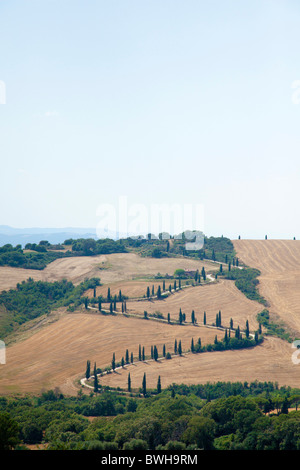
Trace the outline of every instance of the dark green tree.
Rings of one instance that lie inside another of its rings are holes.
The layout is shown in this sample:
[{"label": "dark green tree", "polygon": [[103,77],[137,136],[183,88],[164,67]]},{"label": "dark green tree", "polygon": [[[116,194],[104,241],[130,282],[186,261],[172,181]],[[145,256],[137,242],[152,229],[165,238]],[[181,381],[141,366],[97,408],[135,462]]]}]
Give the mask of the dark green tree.
[{"label": "dark green tree", "polygon": [[154,347],[153,353],[153,357],[156,362],[158,359],[158,351],[156,345]]},{"label": "dark green tree", "polygon": [[20,440],[20,433],[19,435],[20,430],[19,425],[15,419],[11,418],[10,414],[6,412],[0,412],[0,451],[12,450],[19,444]]},{"label": "dark green tree", "polygon": [[159,375],[157,385],[157,394],[161,393],[161,389],[162,391],[161,386],[161,379]]},{"label": "dark green tree", "polygon": [[94,392],[97,393],[99,388],[98,378],[97,373],[96,362],[94,365]]},{"label": "dark green tree", "polygon": [[91,361],[87,360],[86,371],[86,375],[85,373],[86,379],[89,379],[90,377],[90,373],[91,371],[90,366],[90,362]]},{"label": "dark green tree", "polygon": [[128,388],[127,386],[128,392],[131,392],[131,380],[130,373],[128,373]]},{"label": "dark green tree", "polygon": [[144,373],[142,384],[142,393],[144,396],[145,397],[147,393],[146,382],[146,373]]}]

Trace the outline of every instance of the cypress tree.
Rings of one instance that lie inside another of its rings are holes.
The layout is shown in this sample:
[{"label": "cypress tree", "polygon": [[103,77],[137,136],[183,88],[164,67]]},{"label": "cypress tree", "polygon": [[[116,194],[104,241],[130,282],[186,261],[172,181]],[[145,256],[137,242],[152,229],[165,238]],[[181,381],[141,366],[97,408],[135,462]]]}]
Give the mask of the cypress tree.
[{"label": "cypress tree", "polygon": [[90,377],[90,362],[88,359],[86,367],[86,379],[89,379]]},{"label": "cypress tree", "polygon": [[142,353],[142,359],[144,362],[145,358],[145,349],[143,346]]},{"label": "cypress tree", "polygon": [[131,360],[130,358],[132,364],[134,362],[133,353],[133,352],[131,352]]},{"label": "cypress tree", "polygon": [[99,312],[101,312],[102,304],[100,299],[99,298],[98,304],[98,308]]},{"label": "cypress tree", "polygon": [[182,312],[181,308],[180,307],[179,316],[179,323],[182,324],[183,319]]},{"label": "cypress tree", "polygon": [[195,323],[195,313],[193,309],[192,312],[191,317],[191,321],[194,325]]},{"label": "cypress tree", "polygon": [[129,352],[127,348],[126,350],[125,359],[127,365],[129,362]]},{"label": "cypress tree", "polygon": [[121,365],[123,369],[125,364],[124,357],[122,357],[121,361]]},{"label": "cypress tree", "polygon": [[153,359],[154,355],[153,346],[151,346],[151,359]]},{"label": "cypress tree", "polygon": [[158,351],[156,346],[154,346],[153,355],[154,360],[157,361],[158,359]]},{"label": "cypress tree", "polygon": [[219,311],[219,317],[218,326],[222,326],[221,313],[221,311]]},{"label": "cypress tree", "polygon": [[174,353],[177,354],[177,341],[175,338],[174,345]]},{"label": "cypress tree", "polygon": [[161,393],[161,380],[159,375],[157,385],[157,394]]},{"label": "cypress tree", "polygon": [[94,293],[93,294],[95,299],[96,297],[96,287],[94,287]]},{"label": "cypress tree", "polygon": [[172,290],[172,287],[170,283],[169,287],[169,291],[171,294]]},{"label": "cypress tree", "polygon": [[167,317],[168,319],[168,323],[170,323],[170,313],[169,312]]},{"label": "cypress tree", "polygon": [[215,344],[219,343],[218,342],[217,335],[215,335],[214,345]]},{"label": "cypress tree", "polygon": [[177,286],[176,280],[174,280],[174,290],[176,290]]},{"label": "cypress tree", "polygon": [[128,392],[131,392],[131,382],[130,373],[128,373]]},{"label": "cypress tree", "polygon": [[108,287],[107,296],[107,300],[110,301],[111,297],[110,291],[110,287]]},{"label": "cypress tree", "polygon": [[146,373],[144,373],[142,384],[142,392],[145,398],[147,392],[146,387]]},{"label": "cypress tree", "polygon": [[166,355],[166,347],[164,343],[163,348],[163,357],[167,356]]},{"label": "cypress tree", "polygon": [[206,324],[206,313],[204,310],[204,315],[203,322],[205,326]]},{"label": "cypress tree", "polygon": [[223,266],[224,265],[220,264],[220,273],[224,272],[223,271]]},{"label": "cypress tree", "polygon": [[160,299],[161,297],[161,288],[159,284],[157,291],[157,298]]},{"label": "cypress tree", "polygon": [[85,297],[84,299],[85,309],[88,309],[88,305],[89,301],[88,297]]},{"label": "cypress tree", "polygon": [[99,388],[97,373],[96,362],[94,365],[94,392],[97,393],[98,391],[98,386]]},{"label": "cypress tree", "polygon": [[182,350],[181,341],[180,339],[178,346],[178,353],[181,357],[182,353]]},{"label": "cypress tree", "polygon": [[124,302],[122,302],[122,313],[124,313]]},{"label": "cypress tree", "polygon": [[139,349],[138,358],[140,362],[142,358],[141,349],[141,345],[139,345]]},{"label": "cypress tree", "polygon": [[147,290],[147,298],[150,298],[150,289],[148,285]]},{"label": "cypress tree", "polygon": [[115,353],[113,353],[112,364],[112,369],[115,370],[115,364],[116,366],[115,359]]},{"label": "cypress tree", "polygon": [[227,328],[226,327],[224,338],[224,340],[227,344],[228,338]]},{"label": "cypress tree", "polygon": [[230,322],[230,329],[233,329],[233,320],[231,317]]},{"label": "cypress tree", "polygon": [[163,280],[163,291],[165,291],[165,280]]},{"label": "cypress tree", "polygon": [[152,296],[154,296],[154,284],[152,287]]},{"label": "cypress tree", "polygon": [[246,324],[246,329],[245,334],[246,332],[246,337],[249,338],[250,331],[249,330],[249,323],[247,319]]},{"label": "cypress tree", "polygon": [[191,351],[193,354],[194,350],[194,341],[192,337],[191,344]]}]

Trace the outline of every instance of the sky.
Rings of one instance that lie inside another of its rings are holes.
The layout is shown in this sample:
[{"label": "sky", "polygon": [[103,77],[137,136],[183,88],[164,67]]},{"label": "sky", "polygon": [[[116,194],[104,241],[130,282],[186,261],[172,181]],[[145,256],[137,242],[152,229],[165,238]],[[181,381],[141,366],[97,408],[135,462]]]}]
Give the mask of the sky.
[{"label": "sky", "polygon": [[[0,0],[0,158],[1,162],[0,209],[0,224],[17,227],[99,227],[109,221],[127,218],[132,226],[140,219],[139,210],[152,222],[153,205],[189,207],[194,215],[201,206],[201,221],[183,229],[201,229],[206,235],[251,238],[300,238],[300,67],[299,54],[300,32],[300,4],[297,0],[89,0]],[[106,206],[115,211],[115,218],[103,216]],[[125,212],[120,200],[128,204]]]}]

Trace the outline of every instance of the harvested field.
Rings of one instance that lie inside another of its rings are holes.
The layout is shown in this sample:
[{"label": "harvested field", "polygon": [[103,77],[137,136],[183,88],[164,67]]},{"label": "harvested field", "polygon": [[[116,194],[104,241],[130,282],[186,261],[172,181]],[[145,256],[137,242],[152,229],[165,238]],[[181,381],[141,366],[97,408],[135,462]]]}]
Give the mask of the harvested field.
[{"label": "harvested field", "polygon": [[160,354],[165,343],[167,351],[173,352],[175,338],[182,341],[183,350],[189,349],[193,337],[195,342],[200,336],[203,344],[212,343],[217,330],[187,325],[183,326],[163,324],[155,321],[87,313],[78,313],[65,315],[55,322],[41,329],[22,341],[7,347],[6,354],[6,365],[0,365],[0,394],[30,392],[35,393],[58,386],[65,393],[77,393],[78,386],[74,385],[74,379],[83,377],[85,373],[86,361],[90,359],[92,366],[96,361],[97,367],[104,368],[110,364],[115,351],[117,363],[124,356],[127,348],[137,358],[139,345],[144,346],[146,356],[150,356],[151,345],[156,345]]},{"label": "harvested field", "polygon": [[172,275],[176,269],[202,269],[203,265],[207,271],[214,271],[219,269],[219,266],[213,263],[183,258],[145,258],[133,253],[117,253],[115,254],[92,256],[94,257],[85,256],[65,258],[58,259],[49,264],[44,270],[37,270],[7,267],[0,267],[0,290],[14,288],[18,282],[26,280],[30,277],[36,280],[40,280],[52,282],[58,280],[67,279],[76,284],[82,282],[85,278],[100,277],[103,284],[113,283],[120,281],[130,280],[134,278],[145,278],[153,276],[159,273]]},{"label": "harvested field", "polygon": [[216,319],[216,315],[221,309],[222,323],[225,326],[229,326],[231,317],[233,320],[235,328],[239,325],[243,330],[248,319],[250,330],[255,330],[258,326],[256,316],[262,309],[262,305],[246,298],[236,287],[233,281],[221,280],[215,283],[185,288],[171,295],[163,300],[147,301],[127,301],[127,313],[143,313],[145,309],[149,313],[161,312],[166,319],[169,312],[171,319],[178,320],[180,307],[186,315],[186,320],[190,323],[192,310],[194,310],[197,321],[201,324],[203,321],[204,310],[206,314],[207,323],[212,324]]},{"label": "harvested field", "polygon": [[277,322],[278,316],[287,326],[294,336],[300,337],[300,241],[294,240],[235,240],[234,246],[238,256],[245,264],[260,270],[261,274],[259,278],[259,292],[268,300],[270,313]]},{"label": "harvested field", "polygon": [[[0,366],[0,394],[36,392],[58,386],[64,394],[76,394],[78,390],[78,380],[84,376],[87,359],[102,369],[111,364],[113,351],[118,363],[127,349],[137,357],[139,343],[145,348],[149,357],[151,345],[157,345],[160,354],[164,343],[172,353],[175,338],[182,341],[183,350],[188,350],[193,336],[195,342],[199,336],[203,344],[213,342],[217,330],[203,327],[203,312],[206,311],[208,325],[215,322],[216,315],[221,309],[223,325],[228,326],[230,319],[243,329],[247,319],[252,331],[257,328],[256,316],[264,306],[246,298],[231,281],[219,279],[218,282],[187,288],[173,294],[164,300],[127,301],[128,314],[142,315],[145,310],[150,314],[161,312],[166,319],[168,312],[173,320],[178,320],[179,308],[186,314],[187,324],[182,326],[118,315],[112,316],[84,312],[60,315],[56,322],[37,322],[30,335],[27,331],[22,340],[7,347],[7,364]],[[292,361],[292,345],[277,338],[267,337],[263,344],[254,348],[234,351],[212,352],[194,355],[190,353],[170,360],[149,361],[132,365],[101,378],[100,383],[126,388],[128,371],[130,370],[133,387],[140,388],[144,372],[147,372],[147,387],[156,387],[158,375],[161,375],[163,388],[174,382],[189,384],[222,381],[276,381],[281,385],[300,387],[299,369]],[[216,270],[219,265],[181,258],[165,259],[141,258],[134,253],[92,257],[68,258],[55,261],[43,271],[33,273],[48,281],[66,277],[76,283],[87,277],[99,276],[104,285],[97,288],[97,296],[102,290],[105,296],[110,285],[112,295],[122,293],[129,296],[144,295],[149,284],[162,285],[162,281],[149,279],[158,273],[172,275],[176,268]],[[238,257],[244,263],[261,271],[259,290],[269,303],[271,316],[278,316],[292,329],[300,333],[300,243],[296,241],[261,241],[239,240],[234,242]],[[30,271],[11,268],[0,268],[0,283],[21,282],[19,276],[26,272],[26,278],[30,276],[36,279]],[[190,321],[193,309],[200,326],[191,326]],[[224,336],[220,331],[219,339]]]},{"label": "harvested field", "polygon": [[142,382],[143,374],[146,373],[147,388],[156,388],[158,378],[160,374],[162,389],[173,383],[196,384],[201,383],[223,381],[243,381],[251,382],[257,380],[262,382],[269,381],[277,381],[279,386],[288,385],[292,387],[300,387],[299,365],[294,365],[291,360],[291,356],[294,351],[289,344],[277,338],[267,338],[263,344],[251,349],[217,352],[209,352],[202,354],[189,354],[182,357],[175,357],[170,360],[162,360],[157,363],[153,361],[126,366],[124,370],[118,370],[118,373],[103,376],[100,380],[102,384],[126,389],[128,372],[130,372],[132,388],[140,389]]}]

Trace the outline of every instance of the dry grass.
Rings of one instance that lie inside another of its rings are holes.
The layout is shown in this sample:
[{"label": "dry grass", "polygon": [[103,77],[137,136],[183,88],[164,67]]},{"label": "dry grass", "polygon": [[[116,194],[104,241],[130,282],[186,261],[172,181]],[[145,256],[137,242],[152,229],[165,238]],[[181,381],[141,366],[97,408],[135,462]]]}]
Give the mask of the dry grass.
[{"label": "dry grass", "polygon": [[[59,387],[64,393],[76,394],[78,389],[78,379],[84,376],[86,361],[96,362],[97,367],[103,368],[110,364],[113,352],[119,362],[127,349],[137,357],[139,344],[144,345],[149,356],[151,345],[157,345],[160,353],[164,343],[171,352],[175,338],[182,340],[184,350],[189,349],[191,340],[200,337],[203,343],[212,342],[216,334],[215,330],[202,327],[173,325],[122,316],[108,316],[82,312],[71,314],[60,314],[55,322],[37,322],[34,329],[25,331],[22,339],[7,348],[7,365],[0,365],[0,394],[32,392],[37,393],[44,389]],[[127,388],[127,372],[131,371],[132,387],[141,387],[142,377],[146,371],[148,387],[155,387],[160,374],[163,388],[173,382],[191,384],[212,381],[276,381],[281,385],[300,387],[299,369],[291,360],[293,350],[290,344],[279,339],[269,337],[261,345],[254,348],[236,351],[212,352],[197,355],[189,354],[166,361],[139,363],[102,378],[100,383]],[[271,314],[275,314],[300,333],[300,243],[296,241],[257,241],[239,240],[234,242],[238,257],[249,266],[258,268],[261,272],[259,291],[269,301]],[[95,257],[62,259],[54,262],[41,272],[37,272],[37,276],[48,276],[47,281],[65,277],[77,282],[89,276],[98,276],[105,285],[99,288],[106,292],[109,284],[113,295],[121,290],[126,295],[144,293],[149,282],[144,279],[159,273],[173,273],[178,267],[201,269],[203,264],[207,269],[213,265],[193,260],[179,259],[157,259],[141,258],[131,253]],[[128,312],[142,315],[145,309],[149,314],[159,311],[166,316],[169,312],[172,319],[177,319],[180,307],[189,321],[193,309],[200,324],[206,310],[208,323],[214,322],[216,314],[221,309],[223,325],[228,325],[231,317],[242,329],[248,318],[252,330],[257,327],[256,314],[262,309],[261,305],[246,298],[231,281],[222,280],[205,286],[190,287],[172,295],[164,301],[127,301]],[[22,269],[4,268],[0,273],[0,283],[19,282]]]},{"label": "dry grass", "polygon": [[88,313],[64,314],[55,322],[38,330],[32,335],[6,348],[6,365],[0,365],[1,370],[0,390],[1,394],[16,392],[20,393],[31,392],[38,393],[42,390],[58,386],[63,392],[72,394],[78,391],[73,381],[84,376],[87,359],[91,360],[92,366],[96,361],[97,367],[104,368],[111,363],[113,352],[115,352],[117,361],[121,361],[127,349],[137,357],[139,344],[145,347],[145,354],[149,356],[151,351],[151,345],[156,345],[160,354],[165,343],[167,351],[173,352],[175,338],[182,341],[182,350],[189,350],[192,337],[195,341],[200,337],[203,344],[213,342],[217,330],[189,325],[184,326],[163,324],[155,321],[139,319]]},{"label": "dry grass", "polygon": [[215,322],[217,313],[221,310],[222,322],[223,326],[229,326],[232,317],[235,328],[238,324],[243,330],[245,328],[246,320],[248,320],[250,329],[255,330],[258,326],[256,319],[256,314],[262,310],[261,304],[247,299],[235,286],[233,282],[225,280],[220,280],[219,282],[210,284],[184,288],[163,300],[149,301],[127,301],[127,309],[129,313],[134,313],[147,311],[149,313],[161,312],[166,319],[169,312],[171,319],[178,320],[180,307],[186,315],[187,321],[191,321],[191,313],[194,309],[196,318],[199,323],[203,323],[204,310],[206,313],[207,324]]},{"label": "dry grass", "polygon": [[240,259],[249,266],[259,269],[261,272],[259,279],[259,292],[268,302],[270,306],[270,314],[275,318],[281,319],[296,336],[300,337],[300,241],[294,240],[238,240],[234,242],[235,249]]},{"label": "dry grass", "polygon": [[14,288],[16,284],[31,277],[35,280],[41,280],[51,282],[65,278],[77,284],[84,280],[85,278],[100,277],[103,284],[114,283],[120,281],[131,280],[135,278],[148,278],[159,273],[172,275],[176,269],[202,269],[203,265],[207,271],[213,271],[219,268],[213,263],[183,258],[143,258],[134,253],[116,253],[118,254],[102,255],[91,257],[85,256],[65,258],[58,259],[51,263],[43,270],[37,270],[18,268],[4,267],[0,267],[0,290]]},{"label": "dry grass", "polygon": [[118,374],[112,374],[101,377],[100,384],[126,389],[128,372],[130,372],[132,388],[139,389],[142,384],[143,374],[146,373],[147,388],[156,388],[158,376],[161,375],[162,389],[173,383],[195,384],[222,381],[245,381],[250,382],[255,380],[262,381],[277,381],[280,386],[300,387],[299,366],[293,364],[291,360],[292,349],[289,344],[277,338],[267,338],[263,344],[254,348],[234,351],[212,352],[201,354],[192,354],[161,361],[157,363],[153,361],[146,363],[140,363],[134,366],[129,365],[123,370],[118,371]]}]

